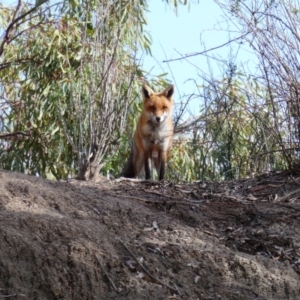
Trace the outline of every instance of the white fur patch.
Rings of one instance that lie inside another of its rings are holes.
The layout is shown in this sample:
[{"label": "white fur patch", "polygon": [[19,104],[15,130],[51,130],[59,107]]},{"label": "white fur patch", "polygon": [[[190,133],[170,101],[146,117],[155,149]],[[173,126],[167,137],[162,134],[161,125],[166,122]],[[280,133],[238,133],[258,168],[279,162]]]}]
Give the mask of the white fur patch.
[{"label": "white fur patch", "polygon": [[159,157],[158,156],[158,152],[157,151],[153,151],[152,153],[152,157],[155,158]]}]

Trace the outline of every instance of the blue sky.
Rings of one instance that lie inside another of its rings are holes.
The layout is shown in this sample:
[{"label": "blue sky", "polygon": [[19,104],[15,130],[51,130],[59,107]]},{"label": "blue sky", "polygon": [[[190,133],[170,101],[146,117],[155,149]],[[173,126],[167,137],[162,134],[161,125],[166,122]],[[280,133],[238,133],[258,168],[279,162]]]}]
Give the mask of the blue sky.
[{"label": "blue sky", "polygon": [[[151,48],[153,57],[144,55],[143,64],[144,69],[151,70],[151,74],[156,75],[166,72],[170,73],[168,77],[176,86],[177,100],[186,94],[190,94],[196,91],[194,83],[190,79],[195,79],[200,85],[202,81],[199,76],[202,72],[208,74],[209,70],[206,56],[200,55],[184,60],[167,63],[162,62],[167,59],[174,59],[186,54],[198,52],[218,46],[237,36],[239,34],[233,34],[229,35],[228,31],[230,24],[226,22],[222,11],[213,1],[201,0],[197,3],[192,3],[189,10],[187,6],[179,6],[177,16],[171,6],[160,0],[149,0],[149,12],[147,15],[148,25],[147,29],[150,33],[153,43]],[[241,48],[237,45],[233,45],[232,50],[234,54],[238,53],[236,64],[243,62],[245,66],[250,66],[253,70],[255,62],[255,58],[248,47]],[[209,53],[221,58],[227,59],[230,52],[230,47],[226,46]],[[215,76],[221,75],[220,67],[220,63],[210,60],[212,70]],[[193,112],[197,115],[197,102],[199,99],[191,105]]]}]

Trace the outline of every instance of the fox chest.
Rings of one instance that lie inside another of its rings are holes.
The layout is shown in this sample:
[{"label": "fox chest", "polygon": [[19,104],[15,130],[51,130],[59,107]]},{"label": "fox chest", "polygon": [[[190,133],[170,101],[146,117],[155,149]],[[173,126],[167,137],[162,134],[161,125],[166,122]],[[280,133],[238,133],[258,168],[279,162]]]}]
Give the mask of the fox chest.
[{"label": "fox chest", "polygon": [[143,129],[143,137],[144,135],[143,141],[143,145],[146,150],[161,150],[165,151],[169,148],[170,140],[172,136],[172,133],[162,126],[156,128],[150,125],[146,125]]}]

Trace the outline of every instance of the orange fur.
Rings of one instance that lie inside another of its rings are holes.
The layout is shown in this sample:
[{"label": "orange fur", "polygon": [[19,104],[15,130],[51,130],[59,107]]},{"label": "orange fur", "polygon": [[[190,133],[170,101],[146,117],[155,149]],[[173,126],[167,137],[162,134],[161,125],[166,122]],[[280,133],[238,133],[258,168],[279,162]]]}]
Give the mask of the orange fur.
[{"label": "orange fur", "polygon": [[172,144],[173,134],[173,125],[172,116],[174,104],[172,98],[174,91],[173,85],[169,85],[162,93],[155,93],[152,89],[145,85],[142,88],[142,92],[144,97],[143,104],[143,109],[138,121],[136,130],[134,135],[133,152],[131,155],[132,163],[130,172],[123,172],[123,176],[128,177],[139,177],[142,171],[144,170],[146,179],[151,179],[151,163],[156,168],[159,180],[164,179],[165,171],[165,165],[167,157],[167,153]]}]

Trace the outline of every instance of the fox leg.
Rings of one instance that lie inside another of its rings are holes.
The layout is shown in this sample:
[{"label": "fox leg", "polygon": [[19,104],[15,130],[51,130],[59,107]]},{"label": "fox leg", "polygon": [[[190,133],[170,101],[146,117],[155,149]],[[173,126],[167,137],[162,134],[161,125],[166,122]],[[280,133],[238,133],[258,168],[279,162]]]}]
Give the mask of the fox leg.
[{"label": "fox leg", "polygon": [[158,175],[159,180],[163,180],[165,175],[165,167],[167,156],[167,152],[165,151],[160,151],[159,153],[157,167],[156,167]]},{"label": "fox leg", "polygon": [[160,163],[158,155],[157,157],[152,157],[153,163],[156,170],[157,176],[159,176],[160,168]]},{"label": "fox leg", "polygon": [[151,155],[150,151],[146,151],[144,155],[144,161],[145,175],[145,179],[147,180],[151,179]]}]

